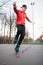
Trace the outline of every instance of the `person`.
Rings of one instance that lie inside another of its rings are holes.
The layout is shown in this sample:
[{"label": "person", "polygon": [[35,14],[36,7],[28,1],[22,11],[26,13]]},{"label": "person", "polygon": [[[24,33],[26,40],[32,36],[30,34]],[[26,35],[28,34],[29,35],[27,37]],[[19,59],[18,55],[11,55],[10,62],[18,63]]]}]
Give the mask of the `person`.
[{"label": "person", "polygon": [[15,12],[17,16],[16,23],[17,29],[17,33],[14,40],[14,44],[17,43],[16,47],[15,48],[15,52],[18,53],[19,51],[19,49],[23,39],[24,39],[25,33],[25,19],[26,19],[30,22],[32,23],[29,18],[28,18],[26,14],[27,7],[24,3],[24,5],[22,5],[21,9],[22,7],[22,10],[18,10],[16,6],[16,2],[14,2],[13,6],[14,12]]}]

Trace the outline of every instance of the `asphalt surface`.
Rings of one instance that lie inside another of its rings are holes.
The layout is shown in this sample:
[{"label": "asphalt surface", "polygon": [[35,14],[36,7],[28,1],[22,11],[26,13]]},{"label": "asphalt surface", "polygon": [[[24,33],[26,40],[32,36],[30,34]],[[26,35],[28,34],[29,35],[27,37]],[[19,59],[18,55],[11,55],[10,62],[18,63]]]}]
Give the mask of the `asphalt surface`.
[{"label": "asphalt surface", "polygon": [[17,55],[15,55],[15,49],[14,51],[15,46],[12,44],[0,44],[0,65],[43,65],[43,45],[28,45],[24,44],[26,45],[23,44],[21,45],[19,54]]}]

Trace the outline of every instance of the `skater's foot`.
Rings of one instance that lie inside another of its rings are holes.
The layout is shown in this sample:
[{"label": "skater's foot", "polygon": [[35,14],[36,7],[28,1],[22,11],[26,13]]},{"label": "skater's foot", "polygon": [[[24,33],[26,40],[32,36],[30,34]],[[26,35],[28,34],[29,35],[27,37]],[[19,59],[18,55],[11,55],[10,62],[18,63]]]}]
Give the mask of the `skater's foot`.
[{"label": "skater's foot", "polygon": [[17,55],[19,52],[19,47],[21,46],[16,46],[15,51]]}]

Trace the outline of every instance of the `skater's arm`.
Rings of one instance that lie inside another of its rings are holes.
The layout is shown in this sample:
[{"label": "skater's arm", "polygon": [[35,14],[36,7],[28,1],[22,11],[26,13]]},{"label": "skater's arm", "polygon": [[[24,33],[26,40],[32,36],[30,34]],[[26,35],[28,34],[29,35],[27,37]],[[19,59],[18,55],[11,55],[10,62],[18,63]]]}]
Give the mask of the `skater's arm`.
[{"label": "skater's arm", "polygon": [[28,17],[26,15],[26,19],[31,23],[32,23]]},{"label": "skater's arm", "polygon": [[13,8],[16,14],[18,13],[17,6],[16,8],[16,3],[14,1]]}]

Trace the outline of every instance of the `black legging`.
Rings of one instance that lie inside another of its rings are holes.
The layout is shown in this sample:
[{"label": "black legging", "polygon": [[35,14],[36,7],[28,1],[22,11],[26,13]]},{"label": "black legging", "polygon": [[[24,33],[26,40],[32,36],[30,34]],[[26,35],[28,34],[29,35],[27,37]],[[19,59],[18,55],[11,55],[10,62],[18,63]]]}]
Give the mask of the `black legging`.
[{"label": "black legging", "polygon": [[[17,25],[17,33],[15,37],[16,38],[18,39],[19,38],[17,45],[21,45],[22,40],[24,39],[25,33],[25,26],[23,25]],[[19,36],[20,34],[20,38]]]}]

